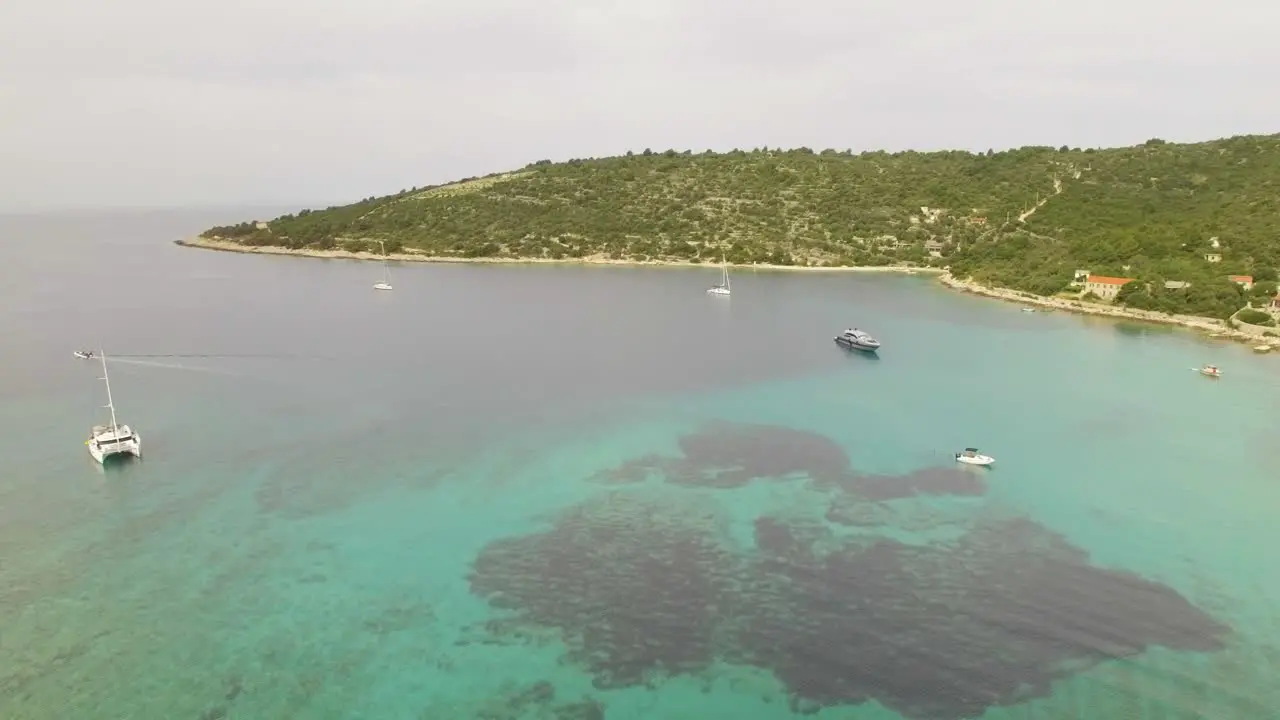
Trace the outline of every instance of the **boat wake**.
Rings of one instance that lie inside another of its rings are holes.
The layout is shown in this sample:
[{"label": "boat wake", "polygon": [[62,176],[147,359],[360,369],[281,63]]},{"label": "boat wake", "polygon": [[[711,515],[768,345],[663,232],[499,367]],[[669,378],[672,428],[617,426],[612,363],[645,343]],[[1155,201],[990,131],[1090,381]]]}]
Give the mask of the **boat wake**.
[{"label": "boat wake", "polygon": [[112,357],[107,361],[113,364],[128,364],[141,366],[209,373],[237,377],[241,377],[241,374],[225,370],[204,367],[183,365],[141,360]]},{"label": "boat wake", "polygon": [[262,354],[225,354],[203,353],[159,353],[157,354],[112,354],[111,359],[127,358],[131,359],[144,358],[188,358],[211,359],[245,358],[268,359],[334,359],[326,356],[272,353]]}]

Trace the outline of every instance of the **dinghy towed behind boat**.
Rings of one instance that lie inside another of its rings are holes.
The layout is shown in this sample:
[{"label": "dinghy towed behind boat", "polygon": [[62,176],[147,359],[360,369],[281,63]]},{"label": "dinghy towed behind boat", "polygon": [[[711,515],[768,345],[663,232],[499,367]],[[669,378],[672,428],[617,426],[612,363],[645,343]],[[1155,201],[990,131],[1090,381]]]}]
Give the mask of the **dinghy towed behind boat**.
[{"label": "dinghy towed behind boat", "polygon": [[96,356],[101,360],[103,371],[103,379],[107,393],[107,407],[110,411],[110,425],[93,425],[86,444],[92,457],[103,465],[109,458],[119,455],[129,455],[141,458],[140,438],[129,426],[118,424],[109,382],[105,354],[100,350]]},{"label": "dinghy towed behind boat", "polygon": [[991,466],[994,462],[994,458],[980,453],[978,448],[967,448],[963,451],[955,454],[956,461],[970,465],[985,466]]}]

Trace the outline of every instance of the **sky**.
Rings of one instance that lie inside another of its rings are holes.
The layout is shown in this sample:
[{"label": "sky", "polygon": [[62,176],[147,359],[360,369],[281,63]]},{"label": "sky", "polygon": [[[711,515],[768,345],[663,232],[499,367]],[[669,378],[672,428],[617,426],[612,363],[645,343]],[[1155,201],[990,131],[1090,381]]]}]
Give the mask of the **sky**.
[{"label": "sky", "polygon": [[640,150],[799,147],[864,150],[997,149],[1027,145],[1116,146],[1148,140],[1195,141],[1240,134],[1279,132],[1280,3],[1178,0],[915,0],[524,0],[4,0],[0,5],[0,210],[335,203],[519,167],[536,160],[605,156]]}]

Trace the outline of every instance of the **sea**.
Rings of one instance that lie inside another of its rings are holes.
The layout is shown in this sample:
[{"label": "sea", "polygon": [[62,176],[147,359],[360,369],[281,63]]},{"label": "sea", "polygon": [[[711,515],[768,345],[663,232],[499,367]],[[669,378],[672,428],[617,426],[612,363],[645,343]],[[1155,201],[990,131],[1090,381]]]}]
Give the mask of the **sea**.
[{"label": "sea", "polygon": [[[1243,719],[1280,718],[1280,358],[1173,328],[1047,312],[951,292],[927,277],[876,273],[734,271],[732,297],[707,296],[717,269],[469,264],[393,265],[391,293],[372,289],[383,273],[377,263],[214,252],[172,244],[208,226],[286,212],[287,207],[5,216],[0,225],[0,717],[10,720],[635,720]],[[89,426],[109,419],[102,365],[72,352],[104,349],[115,410],[142,437],[143,459],[100,467],[84,448]],[[845,352],[831,340],[847,326],[867,330],[884,343],[878,355]],[[954,454],[970,446],[996,458],[991,468],[958,465]],[[1219,380],[1195,372],[1207,362],[1224,369]]]}]

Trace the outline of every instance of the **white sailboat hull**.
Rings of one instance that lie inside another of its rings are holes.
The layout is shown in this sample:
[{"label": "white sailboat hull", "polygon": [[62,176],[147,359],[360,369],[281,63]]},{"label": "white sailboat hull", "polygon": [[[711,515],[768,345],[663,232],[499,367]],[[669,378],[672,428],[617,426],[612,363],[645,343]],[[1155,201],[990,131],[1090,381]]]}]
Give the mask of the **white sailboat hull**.
[{"label": "white sailboat hull", "polygon": [[708,295],[719,296],[729,296],[731,295],[729,274],[727,264],[723,264],[722,258],[722,273],[720,282],[706,291]]},{"label": "white sailboat hull", "polygon": [[389,272],[388,259],[384,241],[379,241],[383,257],[383,280],[373,286],[375,290],[389,291],[393,289],[390,281]]},{"label": "white sailboat hull", "polygon": [[107,438],[105,439],[100,435],[90,437],[86,444],[92,457],[101,464],[105,464],[109,459],[119,456],[132,456],[138,458],[142,457],[140,436],[127,430],[127,426],[121,428],[121,434],[129,437],[117,441]]},{"label": "white sailboat hull", "polygon": [[110,424],[95,425],[91,429],[88,438],[85,442],[91,456],[101,464],[114,457],[121,456],[141,457],[141,446],[140,437],[129,425],[118,424],[109,379],[105,353],[99,351],[97,354],[101,362],[103,371],[102,379],[106,388],[107,402],[106,408],[110,410]]}]

